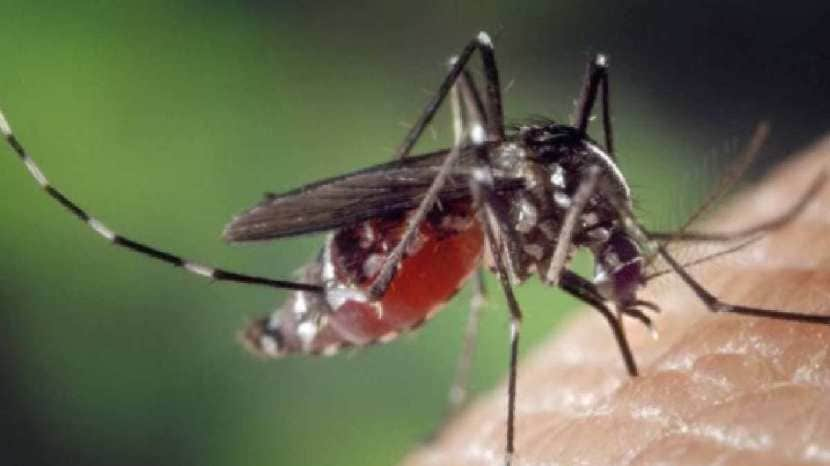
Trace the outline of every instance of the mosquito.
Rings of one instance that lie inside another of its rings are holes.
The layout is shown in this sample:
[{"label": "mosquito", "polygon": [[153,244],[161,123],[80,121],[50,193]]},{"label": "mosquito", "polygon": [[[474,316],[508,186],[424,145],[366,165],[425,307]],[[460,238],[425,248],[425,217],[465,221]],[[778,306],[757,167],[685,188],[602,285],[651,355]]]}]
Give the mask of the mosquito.
[{"label": "mosquito", "polygon": [[[499,78],[492,39],[482,31],[449,61],[449,71],[390,162],[314,183],[285,193],[267,195],[263,201],[233,219],[223,232],[228,242],[264,241],[323,231],[330,232],[316,258],[302,268],[300,281],[279,280],[206,266],[116,233],[53,187],[13,133],[7,119],[0,112],[0,132],[35,180],[49,195],[108,242],[212,280],[267,286],[293,292],[272,315],[253,321],[243,334],[250,349],[268,358],[300,354],[332,355],[345,348],[388,342],[428,321],[472,276],[475,286],[465,343],[451,395],[453,406],[461,404],[483,292],[481,269],[494,270],[506,300],[510,321],[509,370],[507,392],[505,464],[513,461],[518,348],[523,313],[512,288],[535,275],[544,283],[561,289],[595,309],[609,324],[628,374],[638,376],[638,369],[621,324],[626,316],[650,326],[649,312],[659,311],[659,304],[638,299],[638,290],[655,275],[646,275],[646,267],[653,258],[661,258],[710,311],[829,325],[830,316],[750,307],[724,302],[707,290],[666,248],[669,241],[720,241],[749,240],[783,225],[799,214],[825,183],[826,175],[820,174],[795,205],[773,220],[728,234],[712,234],[682,229],[671,233],[646,230],[633,213],[630,188],[618,165],[613,142],[607,57],[599,53],[590,62],[571,122],[534,121],[515,127],[505,127]],[[450,148],[420,155],[410,153],[449,95],[456,143]],[[580,248],[594,255],[594,277],[586,278],[570,269],[570,258]],[[603,142],[597,142],[587,134],[595,102],[600,102]],[[475,52],[480,56],[484,82],[480,87],[467,67]]]}]

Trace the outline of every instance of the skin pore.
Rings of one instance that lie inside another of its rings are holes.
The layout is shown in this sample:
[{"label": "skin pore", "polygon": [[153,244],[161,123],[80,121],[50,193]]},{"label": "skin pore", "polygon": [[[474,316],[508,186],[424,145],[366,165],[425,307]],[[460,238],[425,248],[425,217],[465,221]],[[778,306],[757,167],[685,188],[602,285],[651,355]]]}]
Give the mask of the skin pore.
[{"label": "skin pore", "polygon": [[[517,452],[513,465],[612,465],[631,466],[662,465],[806,465],[830,463],[830,326],[807,324],[710,313],[680,281],[671,276],[657,279],[642,292],[642,297],[660,304],[663,313],[653,317],[660,336],[656,342],[640,324],[627,319],[626,329],[642,375],[634,380],[627,376],[605,322],[593,312],[581,313],[546,343],[530,352],[519,365],[517,408]],[[824,189],[795,221],[738,252],[691,269],[691,273],[717,295],[732,303],[830,315],[830,190]],[[498,465],[503,463],[505,387],[501,386],[473,403],[443,429],[437,440],[416,450],[403,464],[408,465]],[[830,169],[830,139],[826,139],[736,198],[704,225],[708,231],[730,231],[774,216],[794,203],[822,169]]]}]

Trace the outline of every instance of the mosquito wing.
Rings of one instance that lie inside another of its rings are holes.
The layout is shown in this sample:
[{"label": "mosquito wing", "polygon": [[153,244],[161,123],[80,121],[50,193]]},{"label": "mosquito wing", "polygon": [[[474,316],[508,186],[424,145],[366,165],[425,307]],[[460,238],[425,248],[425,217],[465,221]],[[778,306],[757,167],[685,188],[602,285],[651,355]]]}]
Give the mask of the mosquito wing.
[{"label": "mosquito wing", "polygon": [[[262,202],[233,219],[224,232],[225,239],[232,242],[266,240],[340,228],[374,218],[394,215],[416,208],[431,184],[449,151],[445,150],[370,167],[356,172],[324,180],[278,195],[268,194]],[[461,157],[439,196],[439,201],[452,201],[470,198],[469,183],[470,167],[475,165],[476,147],[463,148]],[[524,184],[518,179],[496,177],[496,189],[502,192],[521,188]]]}]

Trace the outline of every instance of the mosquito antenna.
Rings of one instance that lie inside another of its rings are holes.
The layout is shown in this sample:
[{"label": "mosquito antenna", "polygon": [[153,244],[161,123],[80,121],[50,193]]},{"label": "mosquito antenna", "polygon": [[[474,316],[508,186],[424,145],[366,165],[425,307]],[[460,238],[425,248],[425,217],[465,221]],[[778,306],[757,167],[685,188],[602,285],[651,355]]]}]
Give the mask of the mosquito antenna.
[{"label": "mosquito antenna", "polygon": [[801,196],[794,205],[789,208],[782,214],[769,220],[729,233],[710,233],[689,231],[685,232],[649,232],[649,239],[663,241],[664,246],[667,241],[701,241],[720,242],[737,240],[772,231],[785,226],[803,212],[813,198],[817,195],[827,182],[829,174],[825,171],[821,171],[808,188]]},{"label": "mosquito antenna", "polygon": [[145,244],[117,234],[51,185],[43,173],[13,133],[10,125],[1,110],[0,112],[0,133],[20,159],[36,182],[45,192],[77,218],[88,225],[91,229],[111,243],[136,253],[159,260],[204,278],[215,280],[265,286],[282,289],[297,290],[320,293],[324,291],[323,286],[271,279],[264,277],[248,275],[202,265]]},{"label": "mosquito antenna", "polygon": [[[665,247],[673,242],[684,240],[688,241],[694,235],[688,235],[686,230],[708,211],[731,190],[746,171],[756,157],[764,143],[769,133],[769,127],[766,122],[762,122],[757,125],[750,142],[735,161],[733,161],[720,177],[714,189],[709,192],[706,198],[687,219],[682,226],[672,232],[652,232],[652,238],[660,240]],[[711,239],[711,241],[724,241],[749,236],[749,234],[737,236],[733,238],[729,238],[724,235],[721,239]],[[797,215],[798,211],[788,210],[784,215]],[[788,219],[779,225],[787,224]],[[658,276],[669,271],[655,274]],[[702,237],[699,241],[706,241]],[[797,205],[794,209],[798,209]]]},{"label": "mosquito antenna", "polygon": [[741,153],[737,159],[732,162],[722,174],[719,179],[713,190],[709,192],[706,198],[689,217],[685,223],[677,230],[683,232],[707,212],[735,186],[737,182],[746,172],[759,153],[769,135],[769,126],[767,122],[761,122],[756,127],[752,137],[749,143]]},{"label": "mosquito antenna", "polygon": [[[652,243],[656,248],[659,255],[667,262],[670,267],[681,279],[698,297],[711,312],[722,312],[783,320],[806,323],[816,323],[830,325],[830,315],[819,315],[760,308],[732,304],[722,301],[710,292],[699,282],[669,253],[664,244],[659,241],[653,234],[637,221],[630,208],[622,203],[611,199],[618,210],[625,215],[629,227],[635,235],[641,237],[644,241]],[[817,192],[818,187],[824,184],[826,173],[822,172],[814,182],[807,194]],[[801,201],[811,198],[813,196],[804,196]]]},{"label": "mosquito antenna", "polygon": [[[761,240],[765,236],[762,233],[747,240],[729,248],[711,253],[690,261],[682,263],[681,266],[688,269],[689,268],[703,264],[710,261],[739,251]],[[648,282],[661,276],[671,273],[673,269],[662,269],[651,273],[643,278],[644,282]]]},{"label": "mosquito antenna", "polygon": [[[663,246],[667,246],[673,242],[683,240],[689,241],[694,234],[688,235],[686,230],[708,211],[731,190],[746,171],[756,157],[768,136],[769,126],[766,122],[762,122],[757,125],[750,142],[735,161],[733,161],[720,177],[714,189],[709,192],[706,198],[687,219],[682,226],[672,232],[652,232],[653,238],[662,241]],[[751,235],[747,234],[730,238],[725,235],[718,239],[711,239],[711,241],[727,241],[731,239],[740,239]],[[792,210],[788,210],[784,215],[798,215],[798,205]],[[655,274],[653,278],[670,272],[666,270]],[[782,226],[788,222],[789,218],[780,224]],[[706,241],[702,237],[699,241]],[[694,261],[694,265],[701,262]],[[774,226],[767,231],[778,227]]]}]

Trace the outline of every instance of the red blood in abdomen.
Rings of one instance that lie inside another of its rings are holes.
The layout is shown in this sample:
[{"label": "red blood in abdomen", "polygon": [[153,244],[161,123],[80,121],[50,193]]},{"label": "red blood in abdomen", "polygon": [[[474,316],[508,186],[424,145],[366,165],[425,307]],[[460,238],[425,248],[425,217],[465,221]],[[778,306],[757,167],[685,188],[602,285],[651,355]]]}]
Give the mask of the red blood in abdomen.
[{"label": "red blood in abdomen", "polygon": [[[433,216],[421,225],[416,250],[404,258],[386,293],[378,303],[367,303],[348,300],[330,315],[328,323],[345,340],[358,345],[370,343],[382,338],[393,338],[396,334],[420,324],[456,293],[477,265],[483,244],[483,234],[480,224],[471,216],[452,217],[463,221],[453,227],[442,225],[442,219],[449,215],[445,210],[441,216]],[[406,222],[399,220],[376,220],[360,226],[338,232],[331,244],[331,255],[337,278],[340,283],[355,285],[366,292],[378,270],[372,269],[368,277],[364,265],[371,255],[381,253],[384,257],[399,241]],[[449,206],[457,210],[453,214],[469,214],[458,210],[467,206]]]}]

